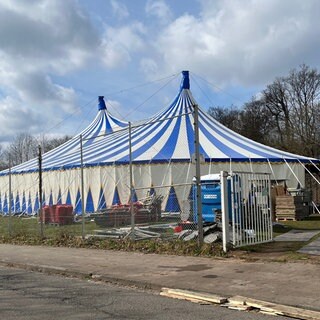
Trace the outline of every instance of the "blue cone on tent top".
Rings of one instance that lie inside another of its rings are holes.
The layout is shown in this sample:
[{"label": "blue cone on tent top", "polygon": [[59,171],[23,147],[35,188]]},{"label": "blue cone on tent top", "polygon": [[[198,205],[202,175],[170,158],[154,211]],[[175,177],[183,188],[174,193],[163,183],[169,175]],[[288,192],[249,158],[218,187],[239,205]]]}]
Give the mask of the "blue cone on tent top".
[{"label": "blue cone on tent top", "polygon": [[104,100],[104,96],[99,96],[98,99],[98,108],[99,112],[101,110],[105,110],[106,108],[105,102]]},{"label": "blue cone on tent top", "polygon": [[99,96],[98,99],[98,108],[101,119],[103,123],[102,127],[104,128],[105,133],[111,133],[118,129],[119,128],[127,127],[128,126],[128,122],[123,121],[111,115],[107,110],[107,108],[104,100],[104,96]]},{"label": "blue cone on tent top", "polygon": [[[50,170],[71,169],[80,165],[79,159],[79,146],[80,136],[83,140],[83,152],[84,160],[89,157],[92,164],[104,162],[106,156],[100,157],[105,153],[105,149],[108,148],[108,143],[101,143],[101,139],[106,138],[107,135],[124,128],[128,127],[128,122],[119,119],[111,114],[108,110],[103,96],[98,96],[98,111],[96,116],[90,124],[85,129],[68,141],[56,148],[44,154],[42,159],[43,169],[49,168]],[[38,159],[35,158],[19,165],[15,167],[13,172],[29,172],[32,170],[38,170]],[[2,172],[8,173],[8,169]]]},{"label": "blue cone on tent top", "polygon": [[190,71],[182,71],[182,77],[183,75],[180,88],[180,91],[184,89],[190,89],[189,72]]}]

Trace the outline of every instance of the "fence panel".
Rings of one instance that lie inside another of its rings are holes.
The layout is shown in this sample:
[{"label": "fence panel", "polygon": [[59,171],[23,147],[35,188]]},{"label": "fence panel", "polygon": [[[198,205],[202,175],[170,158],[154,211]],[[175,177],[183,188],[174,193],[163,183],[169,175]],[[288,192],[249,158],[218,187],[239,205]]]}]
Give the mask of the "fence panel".
[{"label": "fence panel", "polygon": [[230,175],[231,200],[232,220],[232,226],[231,241],[234,247],[238,247],[268,242],[273,241],[272,224],[271,199],[271,191],[270,174],[258,173],[254,173],[232,172]]}]

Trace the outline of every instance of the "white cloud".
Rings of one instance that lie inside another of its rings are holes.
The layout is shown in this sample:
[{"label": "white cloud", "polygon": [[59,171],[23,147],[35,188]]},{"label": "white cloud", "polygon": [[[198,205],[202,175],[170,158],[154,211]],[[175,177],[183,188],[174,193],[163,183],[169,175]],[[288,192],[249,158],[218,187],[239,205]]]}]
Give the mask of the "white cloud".
[{"label": "white cloud", "polygon": [[320,2],[315,0],[304,1],[292,0],[280,1],[272,0],[268,1],[250,0],[227,0],[225,1],[202,1],[202,11],[198,16],[187,14],[179,17],[164,29],[160,31],[157,40],[157,53],[162,56],[162,69],[166,68],[170,72],[188,68],[192,71],[210,76],[220,85],[228,83],[247,85],[263,84],[282,74],[304,62],[312,65],[318,62],[319,44],[314,40],[320,38],[320,21],[317,16],[320,11]]},{"label": "white cloud", "polygon": [[149,76],[147,77],[152,77],[158,73],[159,67],[157,63],[154,59],[148,58],[142,58],[140,62],[140,67],[143,72]]},{"label": "white cloud", "polygon": [[[0,118],[0,127],[7,128],[9,133],[14,127],[17,131],[21,130],[34,132],[37,128],[33,125],[40,116],[42,123],[46,123],[53,114],[57,116],[63,112],[74,112],[76,103],[75,94],[73,89],[53,81],[55,75],[63,75],[83,67],[95,53],[100,44],[98,35],[88,17],[80,9],[75,1],[62,1],[40,0],[35,1],[3,0],[0,4],[0,83],[3,96],[11,95],[0,102],[0,107],[3,112]],[[41,108],[41,117],[38,113]],[[14,107],[14,112],[9,109]]]},{"label": "white cloud", "polygon": [[[317,40],[320,36],[320,21],[317,16],[320,11],[320,0],[302,0],[219,0],[215,1],[197,0],[195,5],[190,1],[179,4],[163,0],[129,2],[110,0],[103,5],[83,0],[1,0],[0,5],[0,109],[4,113],[0,118],[0,127],[9,128],[5,121],[9,121],[26,130],[36,131],[34,124],[39,118],[44,125],[52,115],[62,118],[65,112],[74,113],[77,94],[71,83],[85,96],[96,89],[105,90],[104,85],[123,88],[117,81],[126,72],[125,82],[144,82],[143,78],[153,79],[183,70],[187,70],[204,76],[219,87],[263,85],[302,63],[320,68],[318,56],[319,46]],[[123,115],[128,113],[127,108],[113,102]],[[190,13],[174,17],[178,11]],[[12,113],[9,108],[24,111]],[[31,121],[22,121],[24,117]]]},{"label": "white cloud", "polygon": [[37,132],[40,123],[44,120],[44,116],[40,113],[28,108],[23,107],[22,103],[10,97],[6,97],[0,101],[0,142],[5,142],[9,140],[13,137],[20,133],[26,132],[26,131],[32,134]]},{"label": "white cloud", "polygon": [[161,0],[153,1],[155,0],[148,0],[146,4],[145,10],[148,16],[149,15],[158,18],[161,23],[166,23],[170,21],[172,19],[173,15],[170,8],[169,7],[166,3],[165,1]]},{"label": "white cloud", "polygon": [[120,20],[129,17],[129,12],[125,4],[121,3],[120,2],[115,0],[111,0],[110,2],[114,15],[118,17]]},{"label": "white cloud", "polygon": [[5,1],[0,3],[0,27],[1,51],[6,54],[13,61],[21,67],[37,68],[42,67],[63,73],[83,65],[91,54],[92,48],[98,46],[99,40],[88,18],[76,7],[72,1],[57,1],[43,0],[41,1],[28,2],[28,5],[21,1],[9,1],[10,5]]},{"label": "white cloud", "polygon": [[124,66],[131,61],[132,55],[137,52],[141,52],[145,47],[145,42],[143,38],[145,31],[144,26],[140,23],[132,23],[132,24],[123,26],[119,28],[107,27],[104,38],[103,38],[101,47],[102,51],[102,59],[105,65],[109,68],[115,68],[120,66]]},{"label": "white cloud", "polygon": [[11,85],[14,85],[17,93],[21,101],[27,102],[33,105],[49,108],[52,108],[56,110],[57,106],[66,112],[70,113],[74,112],[75,98],[75,91],[71,88],[67,88],[57,84],[53,83],[51,79],[48,75],[43,74],[39,72],[34,72],[32,73],[28,73],[20,74],[11,80]]}]

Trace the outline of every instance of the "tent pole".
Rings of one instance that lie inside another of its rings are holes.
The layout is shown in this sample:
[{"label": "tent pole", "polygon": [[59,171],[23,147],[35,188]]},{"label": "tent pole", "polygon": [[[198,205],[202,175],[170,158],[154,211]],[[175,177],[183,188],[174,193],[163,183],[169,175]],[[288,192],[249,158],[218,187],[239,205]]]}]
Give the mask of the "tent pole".
[{"label": "tent pole", "polygon": [[129,150],[129,168],[130,174],[129,172],[130,178],[130,203],[131,223],[131,239],[134,239],[134,234],[135,222],[134,215],[133,196],[133,177],[132,158],[132,140],[131,142],[132,137],[132,135],[131,137],[132,131],[131,122],[129,122],[128,130]]},{"label": "tent pole", "polygon": [[84,177],[83,158],[83,137],[81,133],[80,138],[80,148],[81,166],[81,203],[82,221],[82,239],[85,239],[85,219],[84,214],[85,216],[84,199]]},{"label": "tent pole", "polygon": [[44,237],[43,222],[44,216],[43,218],[42,201],[42,152],[40,144],[38,147],[38,151],[39,175],[39,209],[40,227],[40,235],[42,239]]},{"label": "tent pole", "polygon": [[194,107],[194,129],[195,135],[194,133],[195,142],[194,140],[195,150],[195,154],[196,176],[196,180],[197,192],[196,194],[198,226],[198,242],[199,246],[203,246],[203,226],[202,211],[201,190],[201,176],[200,157],[200,153],[199,132],[199,112],[198,105],[196,104],[192,107]]}]

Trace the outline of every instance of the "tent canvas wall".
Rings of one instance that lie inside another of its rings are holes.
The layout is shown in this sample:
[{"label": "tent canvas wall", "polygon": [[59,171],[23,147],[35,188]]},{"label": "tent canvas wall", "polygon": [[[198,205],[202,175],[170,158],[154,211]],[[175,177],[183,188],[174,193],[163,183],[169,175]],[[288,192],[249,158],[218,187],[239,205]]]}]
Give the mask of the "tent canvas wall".
[{"label": "tent canvas wall", "polygon": [[[103,97],[99,97],[98,114],[91,124],[78,135],[66,143],[42,156],[44,203],[48,203],[51,195],[55,204],[60,196],[62,203],[71,202],[77,212],[81,212],[80,199],[89,211],[98,210],[103,196],[105,205],[114,204],[116,198],[123,203],[128,202],[130,195],[129,156],[129,138],[128,123],[113,117],[106,109]],[[191,182],[195,174],[195,168],[192,159],[194,155],[194,106],[196,102],[191,94],[188,71],[183,71],[180,89],[176,97],[170,105],[150,119],[133,125],[131,135],[133,174],[133,181],[137,196],[140,200],[152,188],[164,196],[163,210],[172,207],[169,203],[174,195],[178,202],[178,207],[183,207],[189,196]],[[240,135],[225,127],[199,107],[199,132],[200,152],[202,156],[201,171],[203,175],[222,171],[269,172],[274,180],[286,180],[288,187],[295,187],[298,182],[304,184],[304,163],[314,163],[318,160],[286,152],[257,143]],[[38,184],[38,167],[37,158],[11,168],[12,186],[12,194],[14,199],[19,195],[25,194],[32,204],[33,209],[37,200]],[[0,196],[4,207],[5,196],[8,192],[8,170],[0,172]],[[81,161],[80,146],[80,138],[82,138],[85,195],[83,201],[80,196],[81,185],[80,172]],[[31,206],[22,203],[26,209]]]}]

